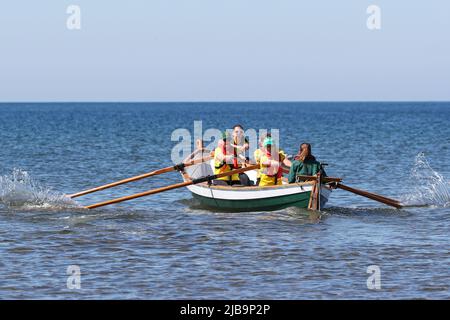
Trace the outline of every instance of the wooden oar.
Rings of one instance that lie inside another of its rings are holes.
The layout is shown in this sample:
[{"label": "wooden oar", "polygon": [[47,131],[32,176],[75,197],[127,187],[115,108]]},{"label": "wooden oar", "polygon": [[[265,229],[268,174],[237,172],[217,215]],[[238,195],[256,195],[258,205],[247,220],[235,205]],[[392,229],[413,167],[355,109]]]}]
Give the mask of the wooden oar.
[{"label": "wooden oar", "polygon": [[[330,177],[322,177],[321,181],[326,183],[329,182],[341,182],[342,180],[342,178]],[[297,175],[295,176],[303,180],[315,180],[318,178],[315,176],[301,175]],[[285,168],[283,168],[283,173],[289,174],[289,169]]]},{"label": "wooden oar", "polygon": [[379,195],[362,190],[357,189],[344,185],[341,183],[337,183],[337,187],[344,190],[348,191],[367,198],[383,203],[387,205],[395,207],[399,209],[403,207],[400,203],[399,201]]},{"label": "wooden oar", "polygon": [[100,207],[121,202],[138,198],[154,194],[187,186],[196,184],[211,181],[220,178],[232,175],[241,173],[247,171],[258,169],[260,165],[253,165],[247,167],[234,170],[228,172],[215,175],[212,175],[192,180],[155,189],[132,195],[119,198],[87,206],[86,208],[91,209]]},{"label": "wooden oar", "polygon": [[[378,201],[387,205],[392,206],[398,209],[404,207],[399,201],[387,197],[372,193],[362,190],[357,189],[341,184],[342,178],[325,177],[321,177],[321,182],[335,182],[337,187],[344,190],[354,193],[358,195],[366,197],[373,200]],[[309,202],[308,208],[314,209],[315,205],[314,203],[317,203],[317,197],[313,194],[318,191],[314,188],[317,184],[317,181],[314,185]],[[317,177],[314,176],[296,175],[303,180],[317,180]],[[287,170],[283,169],[283,171],[287,172]]]},{"label": "wooden oar", "polygon": [[[322,177],[321,180],[321,182],[327,183],[330,182],[341,182],[342,180],[342,178],[330,177]],[[296,177],[297,177],[303,180],[317,180],[317,176],[298,175],[297,175]]]},{"label": "wooden oar", "polygon": [[178,171],[182,170],[187,167],[211,160],[210,156],[204,158],[196,160],[191,161],[186,163],[182,163],[177,165],[164,168],[140,175],[125,179],[115,182],[97,187],[76,193],[67,196],[73,198],[78,197],[95,192],[114,187],[120,185],[135,181],[157,175],[173,171]]},{"label": "wooden oar", "polygon": [[319,172],[318,174],[315,181],[311,191],[310,197],[308,205],[308,209],[318,211],[320,211],[320,201],[321,181],[321,175]]}]

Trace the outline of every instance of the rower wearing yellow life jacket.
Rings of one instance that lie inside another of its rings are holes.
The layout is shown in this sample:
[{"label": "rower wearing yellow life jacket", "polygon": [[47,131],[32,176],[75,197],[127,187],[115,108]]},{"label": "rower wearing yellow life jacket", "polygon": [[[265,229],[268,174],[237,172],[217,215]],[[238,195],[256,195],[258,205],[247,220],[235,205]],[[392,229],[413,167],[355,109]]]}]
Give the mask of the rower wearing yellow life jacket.
[{"label": "rower wearing yellow life jacket", "polygon": [[[214,152],[214,164],[215,168],[214,170],[214,174],[219,174],[228,172],[235,169],[233,165],[234,157],[232,149],[230,145],[230,140],[229,136],[225,133],[223,133],[222,138],[219,142],[218,146]],[[240,184],[239,174],[232,175],[219,178],[213,181],[215,185],[229,185]]]},{"label": "rower wearing yellow life jacket", "polygon": [[282,185],[282,169],[281,164],[285,159],[285,155],[283,151],[278,151],[271,137],[266,137],[263,143],[264,149],[260,159],[260,181],[259,186]]}]

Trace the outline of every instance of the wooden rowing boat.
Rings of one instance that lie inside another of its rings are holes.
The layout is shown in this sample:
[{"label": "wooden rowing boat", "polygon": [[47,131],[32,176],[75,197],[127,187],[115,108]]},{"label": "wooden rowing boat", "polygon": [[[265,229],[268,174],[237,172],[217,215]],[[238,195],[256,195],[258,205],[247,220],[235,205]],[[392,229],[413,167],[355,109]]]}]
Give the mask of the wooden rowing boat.
[{"label": "wooden rowing boat", "polygon": [[339,188],[399,209],[404,206],[399,201],[377,194],[358,189],[342,184],[342,178],[322,177],[320,173],[315,176],[296,175],[298,179],[309,180],[305,182],[287,184],[284,180],[282,185],[262,187],[224,186],[217,186],[211,183],[215,179],[227,177],[236,174],[246,173],[252,181],[256,182],[256,171],[260,166],[256,164],[215,175],[213,171],[214,165],[213,160],[207,162],[211,157],[207,157],[154,171],[86,190],[68,196],[77,197],[148,177],[175,170],[181,173],[184,182],[154,189],[86,206],[86,208],[92,209],[180,188],[187,187],[195,197],[204,205],[216,209],[239,211],[260,211],[277,210],[292,206],[314,210],[321,210],[328,200],[332,189]]},{"label": "wooden rowing boat", "polygon": [[[217,186],[206,183],[207,182],[188,186],[187,187],[194,197],[203,205],[210,208],[231,211],[271,211],[291,207],[307,208],[310,198],[313,182],[305,182],[272,186],[260,187],[254,186],[250,187],[238,186]],[[198,166],[190,168],[186,170],[189,177],[194,179],[199,177],[213,174],[213,163],[204,163]],[[322,208],[327,202],[330,196],[332,190],[328,185],[324,184],[321,188],[320,197],[320,207]],[[252,181],[256,182],[256,171],[248,171],[247,174]],[[182,175],[186,182],[187,177]]]},{"label": "wooden rowing boat", "polygon": [[250,187],[238,186],[220,186],[214,185],[213,180],[227,177],[237,174],[246,173],[252,182],[256,182],[256,170],[260,168],[259,164],[248,165],[225,173],[214,174],[214,162],[210,155],[204,156],[203,149],[197,149],[203,152],[198,154],[201,158],[195,159],[189,157],[189,161],[111,183],[72,194],[67,196],[73,198],[164,173],[178,170],[185,182],[149,190],[135,194],[93,204],[84,208],[92,209],[180,188],[187,187],[191,192],[203,205],[217,209],[240,211],[260,211],[277,210],[289,207],[307,208],[313,210],[321,210],[327,202],[333,189],[339,188],[399,209],[404,206],[399,201],[381,195],[358,189],[342,184],[342,178],[322,177],[320,172],[314,176],[297,175],[297,178],[307,182],[288,184],[284,180],[282,185],[261,187],[257,186]]}]

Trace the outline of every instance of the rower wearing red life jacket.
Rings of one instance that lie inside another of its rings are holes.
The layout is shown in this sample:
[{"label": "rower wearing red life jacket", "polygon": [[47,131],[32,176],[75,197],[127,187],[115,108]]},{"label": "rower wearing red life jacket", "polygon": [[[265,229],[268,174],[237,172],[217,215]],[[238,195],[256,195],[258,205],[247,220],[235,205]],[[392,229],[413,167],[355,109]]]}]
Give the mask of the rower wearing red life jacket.
[{"label": "rower wearing red life jacket", "polygon": [[245,154],[246,152],[249,148],[249,142],[247,138],[245,137],[244,132],[243,126],[239,124],[238,124],[233,127],[233,131],[232,136],[233,136],[233,140],[232,144],[234,157],[235,157],[234,162],[235,167],[241,167],[242,161],[240,160],[246,159]]},{"label": "rower wearing red life jacket", "polygon": [[[243,126],[237,123],[233,128],[232,136],[233,138],[232,144],[234,157],[233,160],[233,164],[234,168],[240,168],[246,163],[248,163],[248,158],[246,155],[246,153],[249,148],[249,142],[245,135]],[[241,185],[250,186],[254,184],[249,178],[246,173],[240,173],[239,176]]]},{"label": "rower wearing red life jacket", "polygon": [[[215,168],[214,170],[214,174],[219,174],[228,172],[235,169],[233,164],[234,158],[232,148],[230,145],[230,139],[226,132],[223,132],[222,138],[219,142],[218,146],[214,152],[214,164]],[[229,185],[240,184],[239,174],[235,174],[228,176],[222,177],[214,180],[214,184],[219,185]]]}]

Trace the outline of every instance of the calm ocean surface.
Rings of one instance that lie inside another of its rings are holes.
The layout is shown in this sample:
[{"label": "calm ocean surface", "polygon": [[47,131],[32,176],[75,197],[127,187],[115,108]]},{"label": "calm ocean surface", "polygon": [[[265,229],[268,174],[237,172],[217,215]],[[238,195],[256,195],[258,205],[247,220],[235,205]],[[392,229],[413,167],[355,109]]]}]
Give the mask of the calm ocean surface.
[{"label": "calm ocean surface", "polygon": [[[144,104],[108,103],[102,104],[71,103],[67,104],[0,104],[0,299],[205,299],[393,299],[415,298],[450,299],[450,103],[164,103]],[[192,132],[195,120],[203,120],[203,130],[210,128],[224,129],[241,122],[247,128],[279,128],[282,147],[290,154],[295,153],[300,142],[309,141],[318,159],[329,164],[328,175],[344,177],[345,184],[400,199],[413,207],[397,210],[341,190],[336,191],[320,215],[292,208],[275,212],[232,213],[207,211],[194,201],[186,188],[90,211],[77,207],[182,181],[177,173],[170,173],[79,198],[74,202],[64,199],[63,195],[171,165],[170,154],[176,143],[171,141],[171,133],[178,128],[186,128]],[[78,265],[81,271],[81,289],[68,289],[67,267]],[[368,290],[368,267],[374,265],[381,269],[381,289]]]}]

